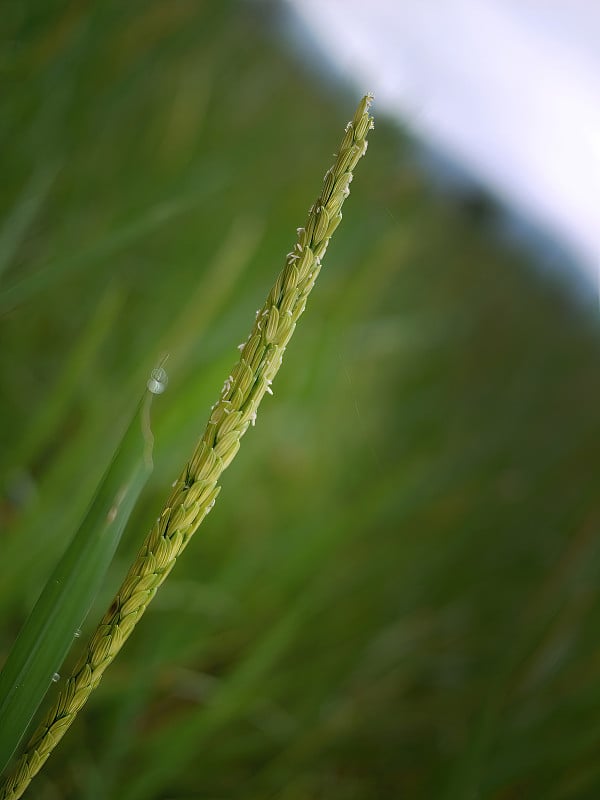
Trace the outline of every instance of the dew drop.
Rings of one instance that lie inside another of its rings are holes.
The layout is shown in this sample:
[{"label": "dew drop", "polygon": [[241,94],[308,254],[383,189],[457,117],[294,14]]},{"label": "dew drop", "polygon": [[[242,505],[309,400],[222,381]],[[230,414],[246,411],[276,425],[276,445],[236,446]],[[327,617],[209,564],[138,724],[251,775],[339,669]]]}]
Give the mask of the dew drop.
[{"label": "dew drop", "polygon": [[80,638],[82,633],[81,628],[77,628],[74,633],[74,637],[76,638]]},{"label": "dew drop", "polygon": [[52,682],[57,683],[60,679],[60,675],[58,672],[54,672],[52,676]]},{"label": "dew drop", "polygon": [[152,370],[150,377],[147,383],[147,387],[150,392],[154,394],[160,394],[164,392],[168,383],[168,377],[166,372],[161,366]]}]

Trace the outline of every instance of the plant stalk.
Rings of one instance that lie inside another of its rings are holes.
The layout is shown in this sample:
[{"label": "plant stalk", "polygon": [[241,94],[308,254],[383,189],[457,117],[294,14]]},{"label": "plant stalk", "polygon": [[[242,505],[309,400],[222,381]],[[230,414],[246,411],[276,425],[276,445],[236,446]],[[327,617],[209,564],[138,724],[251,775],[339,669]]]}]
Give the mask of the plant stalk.
[{"label": "plant stalk", "polygon": [[341,208],[348,194],[353,170],[367,148],[367,135],[374,123],[368,111],[373,97],[367,95],[361,101],[352,120],[348,124],[334,163],[325,175],[322,193],[310,210],[305,227],[298,229],[298,238],[263,307],[259,310],[247,341],[240,346],[241,356],[229,375],[213,408],[204,433],[118,591],[87,647],[60,691],[57,700],[36,729],[27,746],[0,788],[0,800],[18,800],[66,732],[132,631],[196,530],[213,507],[220,488],[218,481],[237,453],[243,435],[255,420],[259,405],[265,393],[271,393],[271,384],[282,362],[283,355],[319,273],[329,240],[342,218]]}]

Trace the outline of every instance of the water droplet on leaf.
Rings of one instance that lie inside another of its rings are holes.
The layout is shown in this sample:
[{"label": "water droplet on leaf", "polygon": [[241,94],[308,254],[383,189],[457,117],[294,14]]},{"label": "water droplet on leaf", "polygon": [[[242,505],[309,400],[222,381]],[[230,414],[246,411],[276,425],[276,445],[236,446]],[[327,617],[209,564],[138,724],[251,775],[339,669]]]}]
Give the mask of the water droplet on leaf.
[{"label": "water droplet on leaf", "polygon": [[160,394],[164,392],[168,383],[168,377],[166,372],[161,366],[152,370],[151,375],[147,383],[147,387],[150,392],[154,394]]}]

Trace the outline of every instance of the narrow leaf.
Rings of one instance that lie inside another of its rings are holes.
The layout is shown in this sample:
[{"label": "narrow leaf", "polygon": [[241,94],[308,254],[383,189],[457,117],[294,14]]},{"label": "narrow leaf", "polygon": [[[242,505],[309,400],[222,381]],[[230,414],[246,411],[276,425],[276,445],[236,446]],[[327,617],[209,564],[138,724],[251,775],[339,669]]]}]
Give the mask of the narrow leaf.
[{"label": "narrow leaf", "polygon": [[58,679],[58,672],[73,643],[99,589],[135,503],[152,470],[152,437],[149,424],[149,413],[152,396],[149,390],[141,400],[107,470],[82,523],[48,581],[20,633],[0,674],[0,770],[4,769],[25,733],[32,718],[53,681]]}]

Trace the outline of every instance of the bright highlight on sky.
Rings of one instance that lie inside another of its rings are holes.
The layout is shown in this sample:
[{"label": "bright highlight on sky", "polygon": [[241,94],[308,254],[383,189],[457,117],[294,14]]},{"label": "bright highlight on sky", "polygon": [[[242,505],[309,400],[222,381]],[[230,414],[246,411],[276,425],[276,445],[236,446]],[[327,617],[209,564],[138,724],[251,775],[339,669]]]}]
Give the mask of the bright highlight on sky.
[{"label": "bright highlight on sky", "polygon": [[317,43],[357,90],[374,90],[378,109],[402,119],[414,132],[462,165],[506,204],[558,238],[571,250],[591,284],[598,286],[600,263],[600,2],[594,0],[356,0],[289,0]]}]

